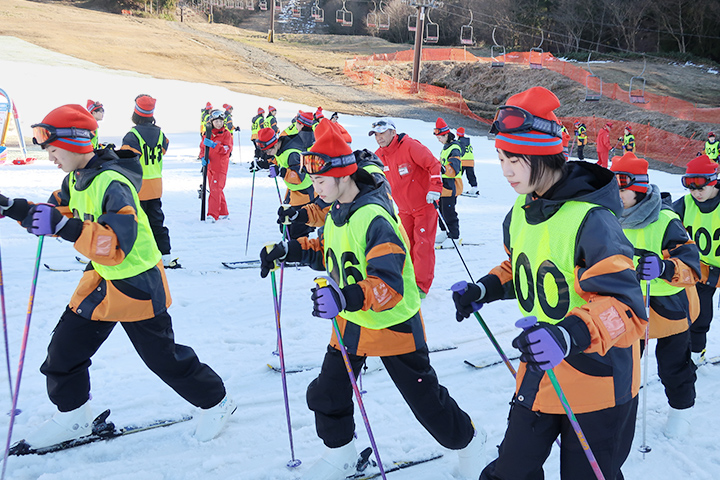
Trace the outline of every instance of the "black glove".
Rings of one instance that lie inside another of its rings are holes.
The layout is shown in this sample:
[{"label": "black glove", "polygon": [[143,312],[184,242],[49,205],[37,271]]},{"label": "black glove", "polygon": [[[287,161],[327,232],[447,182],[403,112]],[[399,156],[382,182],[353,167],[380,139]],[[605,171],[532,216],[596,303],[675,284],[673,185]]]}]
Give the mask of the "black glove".
[{"label": "black glove", "polygon": [[0,194],[0,216],[7,216],[17,221],[21,221],[26,218],[31,208],[26,199],[19,198],[11,199]]},{"label": "black glove", "polygon": [[274,244],[270,244],[262,248],[260,254],[261,270],[260,274],[262,278],[266,278],[270,271],[278,267],[277,262],[283,260],[287,255],[287,243],[285,242]]},{"label": "black glove", "polygon": [[462,281],[455,284],[451,288],[453,291],[453,298],[456,308],[456,319],[459,323],[472,314],[480,309],[484,303],[483,299],[486,293],[486,287],[481,283],[469,283]]},{"label": "black glove", "polygon": [[269,169],[270,164],[268,160],[267,159],[259,158],[256,163],[257,167],[258,167],[261,169]]},{"label": "black glove", "polygon": [[278,210],[278,218],[277,223],[281,225],[287,223],[285,222],[300,224],[305,224],[309,221],[309,217],[307,211],[301,206],[292,206],[288,208],[281,206]]}]

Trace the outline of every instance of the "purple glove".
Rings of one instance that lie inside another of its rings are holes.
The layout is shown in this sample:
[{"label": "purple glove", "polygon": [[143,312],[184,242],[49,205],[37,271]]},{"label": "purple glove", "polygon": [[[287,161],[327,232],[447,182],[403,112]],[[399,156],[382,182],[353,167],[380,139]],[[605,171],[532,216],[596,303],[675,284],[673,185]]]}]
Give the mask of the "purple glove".
[{"label": "purple glove", "polygon": [[[330,319],[336,317],[340,312],[346,308],[346,300],[338,284],[331,277],[322,276],[315,279],[317,285],[312,290],[312,299],[314,303],[312,315],[322,318]],[[326,282],[326,286],[319,285]]]},{"label": "purple glove", "polygon": [[60,230],[65,226],[69,219],[63,215],[53,205],[45,203],[40,203],[32,207],[22,225],[26,228],[28,232],[38,236],[43,235],[57,235]]},{"label": "purple glove", "polygon": [[568,354],[570,350],[570,335],[565,329],[559,326],[544,322],[538,323],[536,316],[529,316],[516,321],[516,327],[523,328],[523,332],[513,340],[512,346],[522,351],[520,360],[527,364],[528,369],[535,371],[549,370],[558,365]]},{"label": "purple glove", "polygon": [[270,178],[276,178],[279,172],[279,167],[276,165],[272,164],[271,166],[270,164],[268,176]]},{"label": "purple glove", "polygon": [[485,286],[481,283],[475,284],[464,281],[460,281],[451,286],[453,293],[452,297],[456,307],[456,319],[459,323],[470,316],[474,312],[480,310],[484,303],[482,300],[486,292]]},{"label": "purple glove", "polygon": [[217,142],[215,142],[207,138],[204,138],[203,140],[203,144],[208,147],[213,148],[217,145]]},{"label": "purple glove", "polygon": [[658,278],[664,272],[665,268],[664,263],[656,253],[648,252],[640,256],[636,270],[638,279],[649,281]]}]

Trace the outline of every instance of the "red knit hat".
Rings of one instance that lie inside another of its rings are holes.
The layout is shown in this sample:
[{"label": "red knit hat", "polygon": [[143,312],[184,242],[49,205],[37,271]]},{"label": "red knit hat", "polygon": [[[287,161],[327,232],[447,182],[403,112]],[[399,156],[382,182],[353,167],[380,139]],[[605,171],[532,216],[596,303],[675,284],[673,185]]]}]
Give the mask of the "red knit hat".
[{"label": "red knit hat", "polygon": [[632,128],[630,124],[626,124],[624,127],[624,129],[628,130],[630,133],[632,130]]},{"label": "red knit hat", "polygon": [[212,110],[213,108],[211,102],[207,102],[206,105],[205,109]]},{"label": "red knit hat", "polygon": [[686,169],[686,175],[708,175],[716,173],[718,164],[709,158],[705,153],[694,158],[687,164]]},{"label": "red knit hat", "polygon": [[465,131],[464,127],[460,127],[457,129],[457,133],[458,137],[464,137],[465,135]]},{"label": "red knit hat", "polygon": [[153,115],[156,103],[156,99],[155,99],[148,95],[140,94],[135,100],[135,104],[134,113],[142,117],[148,118],[153,117]]},{"label": "red knit hat", "polygon": [[713,133],[712,131],[708,133],[708,137],[713,137],[715,136],[714,131]]},{"label": "red knit hat", "polygon": [[265,113],[265,110],[263,108],[259,107],[257,111],[258,115],[261,115]]},{"label": "red knit hat", "polygon": [[104,108],[102,103],[88,99],[87,102],[87,108],[88,112],[92,113],[96,110]]},{"label": "red knit hat", "polygon": [[297,116],[297,121],[301,124],[310,127],[312,126],[314,121],[312,112],[306,112],[300,111]]},{"label": "red knit hat", "polygon": [[608,121],[605,125],[605,127],[611,128],[613,125],[613,123],[609,122]]},{"label": "red knit hat", "polygon": [[433,134],[437,136],[440,135],[444,135],[449,133],[450,129],[446,122],[441,118],[437,118],[436,123],[435,130],[434,128]]},{"label": "red knit hat", "polygon": [[274,106],[270,105],[269,107],[268,105],[268,112],[272,114],[274,112],[276,112],[276,108]]},{"label": "red knit hat", "polygon": [[223,104],[223,109],[227,110],[231,110],[233,109],[232,105],[228,104]]},{"label": "red knit hat", "polygon": [[59,137],[48,144],[65,150],[77,153],[93,153],[93,147],[91,142],[92,134],[98,127],[98,123],[89,111],[80,105],[74,104],[59,107],[53,110],[42,120],[41,124],[48,125],[57,128],[74,128],[86,130],[90,132],[90,137],[73,137],[67,138],[63,137]]},{"label": "red knit hat", "polygon": [[[498,132],[495,141],[495,147],[502,150],[516,154],[535,155],[553,155],[563,152],[562,138],[533,130],[526,132],[506,133]],[[505,105],[520,107],[536,117],[559,123],[553,110],[559,107],[560,103],[556,95],[544,87],[533,87],[525,91],[510,97]]]},{"label": "red knit hat", "polygon": [[340,177],[348,176],[356,172],[358,168],[353,151],[346,139],[339,125],[332,122],[327,119],[323,118],[316,127],[315,132],[315,142],[308,151],[309,152],[322,154],[334,159],[341,158],[348,165],[331,168],[328,171],[317,174],[321,176]]},{"label": "red knit hat", "polygon": [[636,178],[634,183],[626,188],[630,190],[642,193],[647,193],[649,189],[648,167],[649,165],[645,159],[639,158],[632,152],[627,152],[622,157],[616,156],[612,158],[612,164],[610,170],[616,173],[623,174],[629,174],[635,176],[644,176],[641,178]]},{"label": "red knit hat", "polygon": [[261,150],[265,151],[273,147],[278,141],[278,137],[274,129],[270,128],[263,128],[258,132],[257,143]]},{"label": "red knit hat", "polygon": [[315,119],[320,119],[324,118],[323,110],[322,107],[318,107],[318,108],[315,113],[314,116]]}]

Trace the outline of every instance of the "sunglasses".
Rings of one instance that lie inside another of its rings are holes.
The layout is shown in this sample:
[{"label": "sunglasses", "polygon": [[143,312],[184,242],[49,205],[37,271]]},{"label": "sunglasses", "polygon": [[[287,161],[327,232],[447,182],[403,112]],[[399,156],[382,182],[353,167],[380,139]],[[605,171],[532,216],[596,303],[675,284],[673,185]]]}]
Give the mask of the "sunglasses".
[{"label": "sunglasses", "polygon": [[632,174],[624,172],[616,172],[615,175],[620,189],[625,189],[633,185],[638,184],[645,184],[642,186],[647,186],[649,183],[649,176],[646,174]]},{"label": "sunglasses", "polygon": [[301,167],[307,174],[321,174],[327,172],[333,168],[349,166],[356,163],[356,160],[354,154],[338,157],[331,157],[325,154],[314,152],[303,152],[301,155]]},{"label": "sunglasses", "polygon": [[72,127],[68,128],[57,128],[50,125],[42,124],[37,124],[30,126],[33,130],[33,143],[44,148],[49,144],[60,138],[74,138],[88,140],[93,139],[93,133],[89,130]]},{"label": "sunglasses", "polygon": [[712,183],[717,181],[717,173],[712,174],[700,175],[692,175],[690,176],[686,175],[681,177],[682,186],[691,190],[699,190],[707,186]]},{"label": "sunglasses", "polygon": [[491,125],[490,134],[505,133],[523,133],[533,130],[560,138],[562,138],[562,126],[553,121],[534,116],[529,112],[519,107],[506,105],[499,107]]}]

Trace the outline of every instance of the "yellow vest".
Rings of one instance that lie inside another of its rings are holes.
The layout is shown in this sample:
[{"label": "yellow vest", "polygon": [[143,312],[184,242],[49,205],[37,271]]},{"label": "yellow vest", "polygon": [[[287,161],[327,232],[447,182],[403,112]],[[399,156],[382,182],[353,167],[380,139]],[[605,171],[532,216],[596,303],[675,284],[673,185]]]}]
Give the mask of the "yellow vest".
[{"label": "yellow vest", "polygon": [[705,263],[712,266],[720,267],[720,216],[718,211],[716,210],[706,214],[702,213],[690,194],[684,196],[685,212],[682,221],[691,239],[695,241],[700,254],[700,260]]}]

